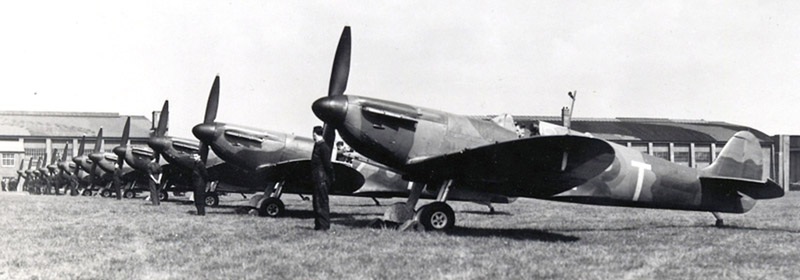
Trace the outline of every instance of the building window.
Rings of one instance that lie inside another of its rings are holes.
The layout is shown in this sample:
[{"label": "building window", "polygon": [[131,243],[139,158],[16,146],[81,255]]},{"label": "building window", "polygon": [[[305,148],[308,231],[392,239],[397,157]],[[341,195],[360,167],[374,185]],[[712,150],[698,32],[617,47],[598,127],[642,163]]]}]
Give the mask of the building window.
[{"label": "building window", "polygon": [[648,152],[648,144],[646,143],[631,143],[631,148],[640,152],[643,153],[647,154]]},{"label": "building window", "polygon": [[670,160],[669,152],[669,148],[668,144],[653,144],[653,151],[652,155],[655,157],[660,158],[667,160]]},{"label": "building window", "polygon": [[674,157],[674,162],[681,165],[688,166],[690,165],[690,146],[685,144],[675,144],[673,153]]},{"label": "building window", "polygon": [[40,158],[45,158],[46,156],[46,148],[24,148],[26,157],[37,158],[42,157]]},{"label": "building window", "polygon": [[698,168],[704,168],[710,165],[711,161],[710,145],[695,145],[695,167]]},{"label": "building window", "polygon": [[2,153],[2,166],[5,167],[13,167],[16,165],[15,162],[15,157],[13,153]]}]

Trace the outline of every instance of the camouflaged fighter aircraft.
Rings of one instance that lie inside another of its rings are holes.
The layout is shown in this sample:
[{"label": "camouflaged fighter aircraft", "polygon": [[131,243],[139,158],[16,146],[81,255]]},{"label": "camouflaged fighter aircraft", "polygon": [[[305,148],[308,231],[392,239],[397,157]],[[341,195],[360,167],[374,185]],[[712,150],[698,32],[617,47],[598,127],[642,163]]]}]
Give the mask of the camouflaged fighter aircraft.
[{"label": "camouflaged fighter aircraft", "polygon": [[[159,123],[155,134],[149,138],[148,145],[165,159],[169,164],[162,166],[163,170],[162,189],[177,192],[193,192],[191,173],[194,163],[194,156],[200,154],[200,142],[195,139],[189,139],[167,136],[169,111],[168,101],[165,101],[159,119]],[[205,194],[204,202],[206,206],[215,206],[219,204],[219,193],[253,193],[263,190],[263,183],[256,177],[242,169],[227,163],[213,155],[207,158],[206,167],[210,176],[209,181],[213,187],[212,191]]]},{"label": "camouflaged fighter aircraft", "polygon": [[[158,165],[151,165],[154,161],[158,162],[157,154],[150,147],[142,145],[131,145],[128,143],[130,130],[130,117],[128,117],[124,126],[120,145],[113,149],[113,156],[105,155],[105,160],[113,162],[112,169],[103,169],[111,174],[112,180],[115,172],[121,169],[121,178],[123,186],[119,187],[124,189],[123,196],[126,198],[135,198],[138,192],[149,192],[149,180],[154,180],[147,175],[148,169],[158,169]],[[159,190],[156,203],[167,200],[169,197],[166,191]],[[106,188],[103,192],[110,196],[110,188]]]},{"label": "camouflaged fighter aircraft", "polygon": [[116,157],[114,154],[102,152],[102,146],[103,128],[100,128],[96,138],[93,152],[88,156],[83,154],[83,139],[82,140],[81,148],[79,148],[79,155],[72,160],[82,169],[87,173],[87,176],[81,177],[82,181],[82,185],[81,194],[85,196],[89,196],[93,195],[94,191],[99,190],[104,186],[110,184],[110,175],[106,171],[110,169],[113,170],[113,162],[105,159],[106,155],[116,161]]},{"label": "camouflaged fighter aircraft", "polygon": [[[351,147],[361,154],[402,172],[405,178],[415,182],[407,205],[390,208],[390,215],[409,220],[424,184],[440,184],[436,201],[421,207],[414,218],[430,230],[446,230],[454,227],[455,217],[452,208],[445,203],[453,187],[506,195],[589,204],[713,212],[719,226],[724,223],[718,213],[745,213],[754,206],[755,200],[781,197],[784,189],[764,176],[762,154],[758,140],[749,132],[738,132],[727,143],[714,163],[706,168],[698,170],[657,158],[605,140],[577,135],[538,136],[520,139],[514,132],[489,121],[400,103],[344,94],[349,75],[349,42],[341,55],[337,49],[329,95],[313,102],[312,109],[317,117],[336,130]],[[349,27],[345,27],[342,38],[349,41]]]},{"label": "camouflaged fighter aircraft", "polygon": [[[204,144],[208,144],[221,159],[246,170],[257,170],[254,174],[268,173],[266,180],[269,186],[275,184],[274,188],[267,189],[264,196],[256,196],[251,199],[251,206],[259,210],[261,216],[279,216],[285,208],[280,200],[282,182],[298,184],[298,188],[288,184],[285,192],[296,193],[310,193],[309,169],[308,165],[314,145],[312,138],[221,123],[213,123],[214,116],[208,121],[194,127],[193,132]],[[385,198],[407,196],[409,183],[395,173],[381,165],[365,160],[354,159],[352,164],[333,161],[337,179],[332,189],[335,195],[370,197],[378,204],[376,197]],[[516,199],[499,195],[490,195],[458,190],[451,195],[452,200],[468,201],[488,206],[491,212],[495,212],[490,203],[510,203]],[[216,76],[205,114],[215,116],[217,110],[219,95],[219,77]],[[423,197],[430,197],[434,194],[425,192]],[[262,185],[259,190],[263,189],[263,181],[255,180]],[[330,137],[325,141],[333,141]]]},{"label": "camouflaged fighter aircraft", "polygon": [[[204,122],[193,127],[192,132],[202,142],[200,155],[206,161],[209,146],[219,158],[250,172],[264,191],[264,195],[251,197],[251,206],[258,209],[259,215],[275,217],[283,214],[285,206],[279,197],[284,193],[310,194],[312,189],[310,178],[311,166],[310,162],[313,142],[310,138],[300,137],[290,134],[262,130],[218,122],[215,122],[218,106],[220,81],[217,75],[212,86],[205,113]],[[336,179],[330,189],[332,195],[350,195],[364,184],[364,177],[357,171],[343,163],[333,162]]]},{"label": "camouflaged fighter aircraft", "polygon": [[[77,174],[80,170],[76,164],[72,161],[67,160],[67,153],[63,152],[61,161],[58,164],[59,174],[61,185],[64,189],[65,195],[69,189],[69,195],[73,196],[78,195],[77,187],[78,187],[79,178]],[[69,142],[66,142],[64,150],[65,151],[69,150]]]}]

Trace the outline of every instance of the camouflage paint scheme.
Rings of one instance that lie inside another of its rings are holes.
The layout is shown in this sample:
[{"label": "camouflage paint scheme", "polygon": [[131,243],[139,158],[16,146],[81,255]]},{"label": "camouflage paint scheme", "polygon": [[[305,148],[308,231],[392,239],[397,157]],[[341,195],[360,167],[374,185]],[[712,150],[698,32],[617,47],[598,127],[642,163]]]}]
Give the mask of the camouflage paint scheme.
[{"label": "camouflage paint scheme", "polygon": [[[337,129],[341,137],[358,153],[401,172],[411,180],[427,183],[436,183],[450,179],[454,179],[454,186],[473,190],[508,195],[593,204],[737,213],[743,213],[751,209],[755,203],[754,198],[772,198],[784,195],[781,187],[763,177],[760,144],[750,132],[738,132],[725,148],[716,162],[705,169],[699,170],[679,165],[600,139],[574,135],[542,136],[519,139],[513,131],[489,121],[395,102],[350,95],[339,95],[319,99],[311,106],[318,118]],[[753,197],[741,195],[748,190]]]},{"label": "camouflage paint scheme", "polygon": [[[193,156],[199,154],[199,148],[200,144],[198,140],[164,136],[154,136],[148,141],[148,145],[161,155],[169,164],[165,166],[165,174],[175,174],[168,177],[175,184],[173,190],[186,192],[193,191],[191,179],[192,166],[194,161]],[[253,174],[224,162],[216,156],[209,156],[206,165],[209,173],[218,183],[215,190],[217,192],[230,193],[253,193],[265,190],[264,186],[270,183],[274,184],[274,182],[262,182]]]},{"label": "camouflage paint scheme", "polygon": [[[286,184],[283,191],[289,193],[311,193],[310,170],[310,161],[314,143],[312,139],[284,133],[269,131],[229,124],[215,122],[197,125],[193,129],[194,135],[203,143],[209,145],[216,155],[226,162],[246,170],[253,170],[264,182],[260,190],[264,190],[269,184],[273,184],[278,181],[285,180]],[[337,178],[330,190],[331,194],[351,194],[363,185],[364,178],[356,171],[345,164],[334,162],[334,167]]]}]

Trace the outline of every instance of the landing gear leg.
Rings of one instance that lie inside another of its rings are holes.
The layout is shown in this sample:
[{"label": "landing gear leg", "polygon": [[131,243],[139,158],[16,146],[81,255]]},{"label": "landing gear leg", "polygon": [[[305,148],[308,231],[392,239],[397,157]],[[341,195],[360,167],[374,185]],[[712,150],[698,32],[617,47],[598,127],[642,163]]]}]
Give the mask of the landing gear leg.
[{"label": "landing gear leg", "polygon": [[406,203],[396,203],[386,210],[382,219],[383,222],[388,222],[396,224],[404,224],[400,228],[401,230],[413,226],[413,224],[406,224],[409,222],[413,222],[414,214],[414,210],[420,195],[425,186],[426,185],[418,182],[410,182],[410,187],[409,185],[410,193]]},{"label": "landing gear leg", "polygon": [[711,212],[711,213],[715,218],[716,219],[715,224],[716,227],[724,227],[724,223],[722,218],[720,214],[716,212]]},{"label": "landing gear leg", "polygon": [[380,206],[380,202],[374,197],[372,197],[372,200],[375,202],[376,206]]},{"label": "landing gear leg", "polygon": [[453,180],[446,180],[439,189],[436,201],[420,208],[415,218],[417,220],[424,226],[426,230],[446,231],[452,229],[455,223],[455,219],[454,212],[450,206],[446,204],[446,200]]},{"label": "landing gear leg", "polygon": [[273,186],[275,187],[268,187],[265,192],[265,196],[258,203],[257,207],[259,216],[277,217],[283,214],[285,209],[285,206],[280,199],[282,193],[282,189],[284,185],[285,181],[280,181]]}]

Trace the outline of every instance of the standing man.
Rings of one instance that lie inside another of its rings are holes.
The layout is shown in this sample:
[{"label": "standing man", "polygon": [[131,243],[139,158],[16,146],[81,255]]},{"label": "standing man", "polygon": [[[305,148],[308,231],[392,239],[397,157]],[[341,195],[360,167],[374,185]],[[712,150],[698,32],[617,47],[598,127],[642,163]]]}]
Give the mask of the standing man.
[{"label": "standing man", "polygon": [[159,164],[154,161],[150,161],[147,166],[146,171],[147,180],[150,191],[150,199],[153,205],[160,206],[160,200],[159,196],[160,192],[159,184],[157,184],[157,176],[159,176],[161,172],[161,168]]},{"label": "standing man", "polygon": [[121,200],[122,198],[122,189],[123,183],[122,178],[123,176],[123,172],[121,168],[116,168],[113,173],[112,178],[112,187],[115,192],[116,192],[116,196],[117,200]]},{"label": "standing man", "polygon": [[192,181],[194,189],[194,199],[195,205],[197,209],[197,215],[201,216],[205,216],[205,196],[208,174],[206,169],[205,164],[201,159],[200,155],[194,154],[192,157],[193,161],[192,170]]},{"label": "standing man", "polygon": [[313,138],[315,142],[313,149],[311,161],[312,170],[313,194],[313,205],[315,220],[315,230],[322,230],[327,231],[330,227],[330,220],[328,196],[329,188],[335,179],[335,175],[331,161],[331,149],[323,139],[323,129],[320,125],[313,128]]}]

